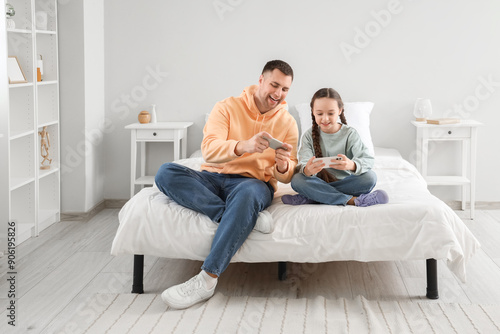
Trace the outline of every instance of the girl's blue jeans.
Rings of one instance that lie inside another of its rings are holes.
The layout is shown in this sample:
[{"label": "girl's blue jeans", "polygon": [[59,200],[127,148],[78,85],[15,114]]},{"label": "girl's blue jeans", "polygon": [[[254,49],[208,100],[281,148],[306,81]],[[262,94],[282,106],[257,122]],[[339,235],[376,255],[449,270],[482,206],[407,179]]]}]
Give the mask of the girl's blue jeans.
[{"label": "girl's blue jeans", "polygon": [[273,187],[268,183],[257,179],[234,174],[222,174],[203,171],[197,171],[175,163],[164,163],[156,174],[155,182],[160,191],[181,205],[206,215],[213,221],[219,224],[213,240],[210,252],[202,265],[202,269],[218,276],[227,268],[233,256],[247,238],[254,227],[259,213],[270,205],[273,199],[274,191]]},{"label": "girl's blue jeans", "polygon": [[308,177],[301,173],[298,173],[293,176],[291,183],[293,189],[300,194],[318,203],[334,205],[346,205],[350,198],[368,193],[373,189],[376,183],[377,179],[376,173],[370,170],[360,175],[351,175],[343,179],[334,182],[328,183],[316,176]]}]

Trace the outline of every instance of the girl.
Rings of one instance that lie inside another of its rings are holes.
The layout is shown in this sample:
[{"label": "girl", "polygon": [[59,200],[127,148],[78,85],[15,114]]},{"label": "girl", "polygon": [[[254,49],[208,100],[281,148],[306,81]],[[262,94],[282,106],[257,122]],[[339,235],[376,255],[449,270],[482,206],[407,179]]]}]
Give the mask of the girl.
[{"label": "girl", "polygon": [[[382,190],[371,191],[376,183],[377,176],[371,169],[374,163],[374,158],[367,150],[356,130],[348,126],[343,111],[343,103],[339,94],[333,88],[322,88],[315,93],[310,103],[313,123],[313,127],[304,133],[299,153],[300,171],[293,176],[291,183],[293,189],[299,193],[298,195],[286,195],[282,196],[283,203],[293,205],[320,203],[334,205],[354,205],[363,207],[378,204],[384,204],[388,202],[388,197],[386,192]],[[326,163],[314,159],[322,157],[333,157]],[[336,121],[340,118],[342,124]]]}]

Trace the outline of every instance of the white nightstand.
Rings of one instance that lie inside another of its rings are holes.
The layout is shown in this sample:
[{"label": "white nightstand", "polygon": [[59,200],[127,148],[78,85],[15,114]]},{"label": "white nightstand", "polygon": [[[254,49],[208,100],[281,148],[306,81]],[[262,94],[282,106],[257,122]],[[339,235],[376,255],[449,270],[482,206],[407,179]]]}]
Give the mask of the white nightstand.
[{"label": "white nightstand", "polygon": [[[125,129],[131,129],[131,183],[130,190],[131,198],[135,193],[135,185],[154,185],[154,176],[145,175],[146,160],[145,147],[146,142],[174,142],[174,160],[186,157],[187,143],[187,128],[194,124],[191,122],[159,122],[157,123],[145,123],[147,124],[136,123],[125,126]],[[137,173],[136,169],[137,161],[137,143],[141,144],[141,165],[139,178],[137,178]]]},{"label": "white nightstand", "polygon": [[[474,219],[475,191],[476,157],[477,129],[482,123],[472,120],[462,120],[461,123],[441,125],[428,124],[424,122],[418,122],[414,121],[410,122],[417,128],[417,168],[424,178],[429,186],[434,185],[457,185],[462,187],[462,210],[465,210],[466,196],[466,187],[470,186],[470,218]],[[428,162],[428,149],[429,141],[462,141],[462,158],[461,175],[457,176],[429,176],[427,168]],[[467,173],[468,160],[470,160],[470,171]]]}]

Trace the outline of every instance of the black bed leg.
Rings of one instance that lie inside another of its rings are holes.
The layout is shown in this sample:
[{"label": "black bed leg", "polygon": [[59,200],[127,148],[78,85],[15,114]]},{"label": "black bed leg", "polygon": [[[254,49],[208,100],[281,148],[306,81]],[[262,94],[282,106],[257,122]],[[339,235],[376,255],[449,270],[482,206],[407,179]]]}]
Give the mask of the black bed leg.
[{"label": "black bed leg", "polygon": [[438,291],[438,286],[437,265],[437,261],[434,259],[427,259],[426,261],[427,283],[427,292],[426,297],[429,299],[437,299],[439,298]]},{"label": "black bed leg", "polygon": [[144,293],[143,286],[143,282],[144,260],[144,255],[134,255],[134,259],[133,280],[132,293],[136,293],[140,294]]},{"label": "black bed leg", "polygon": [[278,277],[280,281],[286,280],[287,272],[287,263],[285,262],[279,262],[278,265]]}]

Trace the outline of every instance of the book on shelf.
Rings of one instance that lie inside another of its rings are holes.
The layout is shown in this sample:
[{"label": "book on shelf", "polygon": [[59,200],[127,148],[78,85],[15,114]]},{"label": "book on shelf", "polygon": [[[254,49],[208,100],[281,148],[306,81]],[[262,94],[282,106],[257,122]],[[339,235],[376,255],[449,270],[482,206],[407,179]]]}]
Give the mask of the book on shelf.
[{"label": "book on shelf", "polygon": [[427,124],[434,124],[438,125],[447,124],[456,124],[461,122],[461,119],[457,118],[438,118],[436,119],[429,119],[427,120]]}]

